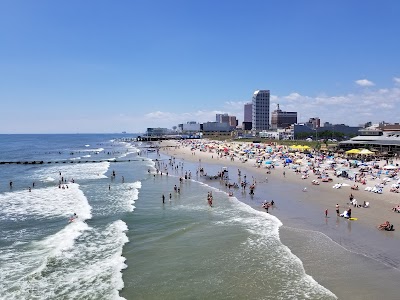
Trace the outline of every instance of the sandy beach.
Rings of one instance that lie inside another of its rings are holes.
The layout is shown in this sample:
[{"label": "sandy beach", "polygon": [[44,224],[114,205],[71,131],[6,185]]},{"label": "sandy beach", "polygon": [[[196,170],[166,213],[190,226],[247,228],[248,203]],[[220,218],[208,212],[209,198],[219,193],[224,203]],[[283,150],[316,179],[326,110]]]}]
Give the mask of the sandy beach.
[{"label": "sandy beach", "polygon": [[[365,191],[365,187],[372,187],[381,182],[384,177],[382,179],[374,178],[376,179],[368,178],[365,185],[340,177],[336,177],[333,170],[325,170],[333,180],[329,182],[322,182],[317,176],[310,172],[308,178],[302,180],[302,173],[297,173],[289,165],[284,168],[282,163],[272,169],[266,169],[264,164],[257,168],[256,159],[248,159],[244,162],[237,159],[231,160],[229,155],[220,157],[214,152],[199,151],[199,149],[192,150],[190,143],[184,145],[174,141],[164,141],[162,146],[177,146],[175,147],[166,147],[164,151],[168,155],[180,157],[188,161],[215,164],[223,165],[229,167],[233,167],[253,173],[257,177],[258,185],[271,185],[276,179],[284,184],[299,184],[308,190],[303,195],[303,189],[300,189],[298,194],[306,201],[320,208],[322,214],[326,208],[330,216],[336,215],[335,210],[335,205],[339,204],[341,213],[346,209],[350,207],[352,210],[352,217],[357,217],[357,222],[371,228],[375,228],[380,224],[388,220],[395,228],[400,228],[400,214],[393,212],[392,208],[400,204],[400,194],[396,193],[390,192],[391,184],[385,185],[382,189],[383,193],[381,194]],[[360,206],[365,202],[369,202],[369,208],[355,207],[349,203],[349,196],[352,194]],[[354,184],[358,185],[359,190],[352,190],[351,188]],[[318,180],[320,185],[313,185],[312,180]],[[346,184],[338,188],[332,188],[337,184]],[[384,161],[379,161],[380,164],[383,168]],[[397,233],[392,236],[398,238]],[[268,183],[264,182],[268,177]]]},{"label": "sandy beach", "polygon": [[[285,167],[281,159],[276,161],[274,168],[266,168],[265,159],[261,164],[257,163],[258,158],[247,155],[230,155],[238,145],[223,143],[222,147],[230,148],[226,151],[216,151],[217,145],[212,149],[205,150],[200,145],[189,142],[163,141],[160,145],[164,154],[182,159],[198,166],[204,166],[206,173],[208,165],[224,167],[235,173],[240,169],[242,176],[246,175],[248,182],[256,182],[255,197],[250,198],[239,189],[232,189],[233,193],[242,201],[262,211],[261,202],[274,200],[276,204],[269,212],[279,218],[283,224],[280,231],[282,241],[303,261],[306,271],[337,294],[341,300],[345,294],[354,294],[353,299],[378,299],[381,292],[385,291],[385,299],[397,299],[396,281],[400,278],[400,255],[398,251],[400,244],[398,232],[400,224],[400,215],[391,209],[400,203],[400,194],[389,191],[397,181],[397,175],[384,170],[387,161],[378,161],[376,169],[384,171],[376,179],[373,172],[364,177],[366,184],[335,175],[336,170],[327,167],[321,162],[320,169],[333,181],[323,182],[319,176],[310,171],[304,172],[308,168],[305,155],[298,153],[294,159],[303,158],[300,167],[294,168],[292,162]],[[341,213],[351,207],[353,217],[358,219],[352,221],[336,215],[335,207],[338,203]],[[397,231],[380,231],[376,227],[388,220]],[[369,208],[355,207],[348,200],[351,193],[359,205],[369,201]],[[383,193],[368,192],[364,188],[380,186]],[[365,164],[352,168],[356,174],[363,174],[359,171]],[[351,190],[354,184],[358,185],[359,190]],[[310,247],[310,243],[317,243],[318,247]],[[202,141],[202,145],[215,142]],[[340,158],[334,158],[338,166]],[[317,179],[320,185],[312,184]],[[331,266],[326,273],[326,265]],[[326,208],[329,216],[325,217]],[[314,241],[318,236],[318,242]],[[378,275],[379,281],[375,280]]]}]

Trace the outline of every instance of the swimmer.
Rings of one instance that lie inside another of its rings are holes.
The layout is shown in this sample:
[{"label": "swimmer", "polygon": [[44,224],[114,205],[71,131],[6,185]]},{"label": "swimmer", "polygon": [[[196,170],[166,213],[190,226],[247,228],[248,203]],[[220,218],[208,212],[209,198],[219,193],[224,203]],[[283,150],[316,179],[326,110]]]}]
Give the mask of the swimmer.
[{"label": "swimmer", "polygon": [[69,223],[70,223],[77,219],[78,217],[76,213],[74,213],[73,216],[72,215],[69,219]]}]

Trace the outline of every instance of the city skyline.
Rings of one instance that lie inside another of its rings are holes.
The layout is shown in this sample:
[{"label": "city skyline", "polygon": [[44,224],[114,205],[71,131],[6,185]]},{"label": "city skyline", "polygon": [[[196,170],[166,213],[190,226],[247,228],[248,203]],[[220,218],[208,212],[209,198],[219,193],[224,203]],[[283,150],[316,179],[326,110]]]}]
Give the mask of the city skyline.
[{"label": "city skyline", "polygon": [[[268,1],[200,1],[122,1],[117,4],[95,1],[79,1],[57,2],[44,0],[39,2],[9,1],[0,3],[0,98],[2,105],[0,112],[0,133],[73,133],[144,132],[147,127],[170,127],[193,120],[201,123],[214,120],[216,114],[221,113],[237,116],[240,125],[243,121],[243,108],[245,103],[250,103],[255,90],[270,89],[270,106],[272,111],[278,102],[284,111],[298,111],[298,123],[307,122],[309,118],[319,117],[321,122],[344,123],[354,126],[368,122],[399,122],[400,83],[399,40],[395,37],[400,35],[400,2],[392,0],[383,2],[371,1],[356,2],[342,0],[331,2],[309,1],[304,2]],[[259,12],[265,12],[266,16],[258,17]]]}]

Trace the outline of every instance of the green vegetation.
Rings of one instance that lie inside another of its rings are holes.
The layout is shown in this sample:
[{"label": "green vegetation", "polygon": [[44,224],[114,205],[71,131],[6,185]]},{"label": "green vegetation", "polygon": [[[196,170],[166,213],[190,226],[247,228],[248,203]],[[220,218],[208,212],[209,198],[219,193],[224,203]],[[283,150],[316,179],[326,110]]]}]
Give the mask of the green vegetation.
[{"label": "green vegetation", "polygon": [[[341,132],[326,130],[322,131],[318,131],[317,136],[318,134],[318,139],[331,139],[342,140],[346,138],[350,138],[356,136],[353,134],[349,134],[347,135]],[[313,132],[307,132],[297,133],[295,137],[298,141],[299,140],[305,139],[311,137],[314,139],[316,138],[316,133],[315,131]]]},{"label": "green vegetation", "polygon": [[321,148],[323,144],[324,148],[333,148],[337,146],[337,143],[332,143],[325,140],[322,145],[320,141],[316,141],[294,140],[276,140],[264,138],[255,137],[253,138],[239,139],[227,138],[226,136],[222,136],[220,137],[207,137],[207,139],[219,141],[236,142],[249,142],[251,143],[255,141],[260,141],[261,143],[270,144],[275,143],[279,145],[284,145],[288,146],[295,145],[303,145],[308,146],[313,149],[321,149]]}]

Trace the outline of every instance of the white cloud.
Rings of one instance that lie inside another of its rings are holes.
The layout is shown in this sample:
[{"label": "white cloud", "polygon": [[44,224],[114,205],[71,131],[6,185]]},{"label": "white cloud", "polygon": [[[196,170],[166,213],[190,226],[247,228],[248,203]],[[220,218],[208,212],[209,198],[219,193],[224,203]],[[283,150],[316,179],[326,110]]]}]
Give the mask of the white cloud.
[{"label": "white cloud", "polygon": [[366,79],[359,79],[361,80],[356,80],[355,83],[361,86],[365,87],[370,86],[374,86],[375,84],[373,82]]},{"label": "white cloud", "polygon": [[393,80],[396,84],[400,84],[400,77],[394,77]]},{"label": "white cloud", "polygon": [[285,98],[289,100],[298,100],[302,98],[302,96],[300,94],[296,93],[292,93],[287,96]]},{"label": "white cloud", "polygon": [[[400,101],[400,88],[396,87],[391,88],[362,90],[360,93],[351,93],[343,95],[330,96],[326,95],[319,95],[315,97],[300,95],[299,93],[292,93],[287,96],[277,96],[271,104],[271,109],[274,110],[274,104],[279,103],[282,110],[298,112],[298,122],[306,122],[311,117],[319,117],[322,122],[341,123],[355,126],[369,121],[378,122],[384,120],[388,122],[400,122],[399,118],[400,112],[397,105]],[[296,94],[296,98],[292,95]],[[295,98],[296,101],[291,100]]]},{"label": "white cloud", "polygon": [[173,119],[174,117],[172,113],[167,112],[155,111],[156,112],[151,112],[147,114],[145,114],[145,118],[150,119]]},{"label": "white cloud", "polygon": [[[297,92],[293,92],[286,95],[271,95],[270,110],[275,110],[278,103],[283,111],[294,111],[298,112],[298,122],[305,122],[312,117],[319,117],[322,123],[327,122],[338,124],[345,124],[355,126],[371,121],[375,123],[380,121],[395,122],[400,122],[400,109],[397,103],[400,103],[400,87],[396,84],[391,87],[362,89],[356,93],[351,93],[340,95],[329,95],[321,93],[315,96],[303,95]],[[228,101],[221,104],[213,110],[207,110],[189,111],[176,113],[156,111],[146,114],[141,120],[142,127],[145,123],[147,127],[171,127],[180,123],[185,123],[189,121],[194,121],[202,123],[215,120],[215,114],[220,113],[227,113],[231,115],[235,115],[238,119],[240,124],[243,120],[243,112],[244,104],[249,101]]]}]

